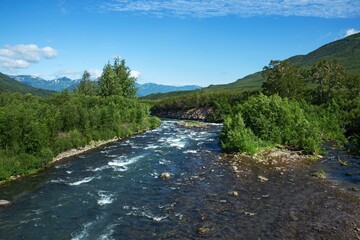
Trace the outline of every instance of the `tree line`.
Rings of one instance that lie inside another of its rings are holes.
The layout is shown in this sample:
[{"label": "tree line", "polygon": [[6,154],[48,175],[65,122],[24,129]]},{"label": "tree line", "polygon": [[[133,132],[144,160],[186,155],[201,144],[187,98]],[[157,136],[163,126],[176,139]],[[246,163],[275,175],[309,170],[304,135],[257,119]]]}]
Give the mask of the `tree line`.
[{"label": "tree line", "polygon": [[134,86],[135,79],[130,76],[130,70],[125,64],[124,60],[115,59],[114,65],[107,64],[99,81],[90,81],[90,75],[85,71],[80,85],[74,93],[64,92],[45,98],[36,97],[30,94],[23,95],[14,93],[0,93],[0,180],[7,180],[10,176],[27,174],[43,168],[59,153],[73,148],[84,146],[94,141],[125,137],[140,131],[158,126],[160,122],[158,118],[150,117],[149,105],[139,102],[135,96],[136,90]]}]

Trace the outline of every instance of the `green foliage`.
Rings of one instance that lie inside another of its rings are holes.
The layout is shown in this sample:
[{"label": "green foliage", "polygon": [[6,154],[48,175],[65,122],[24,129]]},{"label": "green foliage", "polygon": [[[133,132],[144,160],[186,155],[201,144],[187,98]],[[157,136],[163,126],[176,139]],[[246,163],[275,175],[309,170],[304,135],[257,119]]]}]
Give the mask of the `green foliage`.
[{"label": "green foliage", "polygon": [[347,92],[347,94],[350,99],[358,97],[360,97],[360,74],[356,74],[358,75],[352,75],[348,76],[347,80],[346,80],[344,85],[345,85]]},{"label": "green foliage", "polygon": [[[261,94],[258,96],[249,98],[249,100],[240,105],[234,116],[229,116],[224,123],[224,129],[222,133],[222,146],[227,152],[235,142],[233,139],[244,137],[245,141],[249,141],[251,146],[256,146],[259,147],[264,142],[271,145],[281,144],[298,149],[302,149],[309,153],[317,151],[320,147],[321,137],[319,125],[314,119],[307,115],[301,107],[299,103],[287,100],[276,95],[268,97]],[[231,150],[239,150],[243,151],[244,147],[237,147]],[[237,145],[242,144],[239,139]],[[253,147],[252,150],[256,150],[256,147]],[[234,121],[238,125],[233,125]],[[254,135],[257,138],[254,140]],[[246,152],[252,152],[247,150]]]},{"label": "green foliage", "polygon": [[75,88],[75,92],[81,94],[83,94],[93,96],[98,95],[99,88],[97,82],[95,81],[91,81],[90,78],[91,75],[90,74],[88,71],[84,71],[82,78],[79,85]]},{"label": "green foliage", "polygon": [[313,66],[310,72],[311,77],[313,81],[317,84],[316,92],[318,97],[317,102],[321,103],[325,103],[329,101],[335,97],[336,91],[340,89],[344,85],[344,81],[346,76],[346,71],[344,67],[336,60],[332,61],[324,60]]},{"label": "green foliage", "polygon": [[304,87],[304,83],[302,74],[299,68],[292,64],[288,61],[271,61],[269,66],[264,67],[262,74],[265,80],[262,86],[263,91],[266,95],[270,95],[277,94],[282,97],[293,98],[300,98],[302,94]]},{"label": "green foliage", "polygon": [[136,93],[135,83],[136,79],[133,77],[131,77],[131,72],[129,68],[125,65],[125,60],[119,60],[119,58],[116,58],[113,65],[109,63],[105,65],[102,75],[99,80],[100,92],[101,96],[105,97],[115,95],[122,96],[128,98],[134,98]]},{"label": "green foliage", "polygon": [[120,96],[110,96],[105,98],[98,96],[92,96],[80,94],[71,94],[64,92],[45,99],[40,98],[30,95],[8,94],[0,94],[0,181],[15,175],[26,174],[42,168],[56,155],[61,152],[86,145],[93,140],[105,140],[117,137],[124,137],[142,130],[156,127],[160,123],[158,118],[149,117],[149,105],[139,103],[136,99],[130,99]]},{"label": "green foliage", "polygon": [[222,148],[225,152],[243,152],[249,154],[255,154],[260,148],[264,146],[263,142],[255,135],[251,129],[246,127],[243,119],[240,113],[236,113],[234,117],[227,116],[224,120],[223,127],[220,138],[220,144]]}]

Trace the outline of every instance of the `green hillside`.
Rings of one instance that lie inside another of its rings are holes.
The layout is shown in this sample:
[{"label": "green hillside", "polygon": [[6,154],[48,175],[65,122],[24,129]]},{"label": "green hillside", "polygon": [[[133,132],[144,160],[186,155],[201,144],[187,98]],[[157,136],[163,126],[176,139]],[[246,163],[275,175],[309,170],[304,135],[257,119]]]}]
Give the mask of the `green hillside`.
[{"label": "green hillside", "polygon": [[321,47],[310,53],[306,55],[299,55],[289,58],[288,60],[300,66],[304,67],[308,67],[314,64],[319,61],[327,59],[332,60],[336,59],[343,65],[344,65],[348,72],[354,74],[360,73],[360,34],[355,34],[340,40],[332,42]]},{"label": "green hillside", "polygon": [[49,96],[55,93],[56,92],[45,90],[39,89],[29,86],[23,84],[11,78],[4,74],[0,73],[0,92],[17,92],[23,94],[30,93],[37,96]]},{"label": "green hillside", "polygon": [[[293,63],[302,67],[309,67],[322,60],[337,60],[346,68],[348,72],[352,74],[356,74],[360,73],[360,34],[356,34],[340,40],[332,42],[321,47],[305,55],[297,55],[289,58],[288,60]],[[258,73],[251,74],[232,83],[223,85],[212,85],[205,89],[206,90],[214,91],[223,90],[235,90],[244,91],[249,90],[260,89],[263,81],[262,77],[261,72],[256,72]]]},{"label": "green hillside", "polygon": [[[297,55],[286,59],[291,62],[302,67],[308,67],[319,61],[327,59],[330,60],[338,60],[347,70],[351,74],[360,74],[360,33],[358,33],[342,39],[329,43],[305,55]],[[211,85],[208,87],[201,90],[206,92],[221,91],[239,91],[241,92],[261,89],[261,86],[264,80],[261,74],[261,71],[260,71],[244,77],[232,83],[219,85]],[[165,95],[159,94],[148,99],[161,99],[173,96],[178,96],[182,93],[168,93]],[[182,94],[188,94],[188,92]]]}]

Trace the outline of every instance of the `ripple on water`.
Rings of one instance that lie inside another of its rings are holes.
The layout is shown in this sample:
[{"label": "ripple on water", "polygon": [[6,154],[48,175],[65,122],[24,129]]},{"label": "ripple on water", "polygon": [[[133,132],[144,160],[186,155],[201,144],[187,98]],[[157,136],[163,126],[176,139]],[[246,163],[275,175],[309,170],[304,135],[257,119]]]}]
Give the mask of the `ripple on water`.
[{"label": "ripple on water", "polygon": [[134,207],[124,206],[124,209],[129,210],[131,210],[125,214],[128,216],[145,217],[154,221],[155,222],[159,222],[169,217],[168,216],[168,215],[161,216],[153,214],[150,210],[145,207],[141,207],[141,208]]},{"label": "ripple on water", "polygon": [[122,156],[113,161],[112,161],[107,164],[115,169],[113,170],[124,172],[122,171],[127,171],[127,166],[132,164],[135,163],[141,159],[145,157],[145,155],[139,155],[141,156],[136,156],[131,158],[125,157],[127,156]]}]

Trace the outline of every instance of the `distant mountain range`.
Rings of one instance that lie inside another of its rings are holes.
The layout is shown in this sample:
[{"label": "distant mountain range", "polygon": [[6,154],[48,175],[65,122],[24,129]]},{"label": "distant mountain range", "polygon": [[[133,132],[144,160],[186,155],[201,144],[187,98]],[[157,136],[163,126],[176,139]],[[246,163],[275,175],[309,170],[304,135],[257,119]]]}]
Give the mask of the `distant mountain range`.
[{"label": "distant mountain range", "polygon": [[136,87],[138,88],[137,95],[141,97],[142,96],[146,96],[151,94],[160,93],[164,93],[176,91],[187,91],[192,90],[199,89],[202,87],[195,85],[175,86],[168,85],[164,85],[152,83],[148,83],[142,84],[136,83]]},{"label": "distant mountain range", "polygon": [[16,76],[9,76],[16,80],[26,85],[41,89],[49,90],[54,91],[60,92],[73,86],[77,86],[80,82],[80,80],[73,80],[69,78],[65,77],[57,78],[59,79],[47,80],[43,79],[39,77],[28,75],[20,75]]},{"label": "distant mountain range", "polygon": [[[66,89],[73,91],[78,84],[79,86],[80,80],[73,80],[67,77],[63,77],[56,79],[50,80],[46,80],[39,77],[28,75],[18,75],[16,76],[9,76],[12,78],[28,86],[41,89],[60,92]],[[175,91],[183,91],[194,90],[202,87],[194,85],[180,86],[163,85],[159,84],[151,83],[142,84],[136,83],[136,87],[138,88],[137,95],[140,96],[145,96],[150,94],[159,93],[163,93]]]}]

